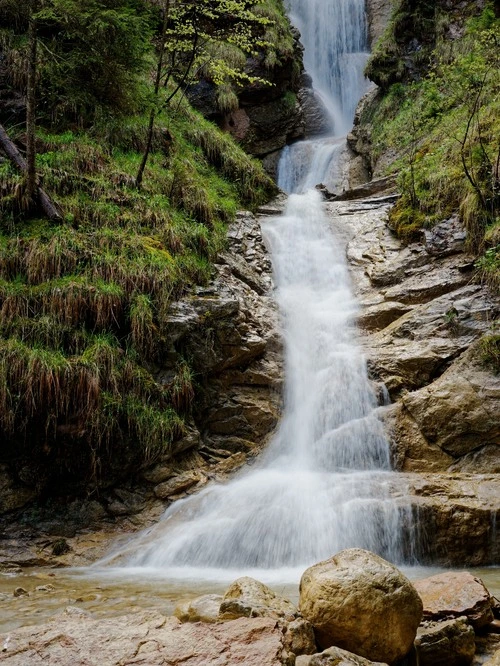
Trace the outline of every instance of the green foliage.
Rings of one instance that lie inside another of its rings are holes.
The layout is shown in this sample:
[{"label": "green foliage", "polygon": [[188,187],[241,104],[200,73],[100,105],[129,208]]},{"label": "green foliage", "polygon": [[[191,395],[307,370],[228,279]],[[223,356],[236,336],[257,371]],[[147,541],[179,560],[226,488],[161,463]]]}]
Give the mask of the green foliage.
[{"label": "green foliage", "polygon": [[[71,122],[86,123],[92,122],[102,114],[127,113],[139,108],[144,97],[141,75],[146,69],[151,33],[151,10],[144,0],[38,0],[33,4],[39,42],[38,75],[38,114],[58,124]],[[10,82],[16,88],[25,84],[27,45],[25,37],[27,21],[30,8],[27,0],[1,0],[0,5],[0,36],[5,45],[9,45],[8,53]]]},{"label": "green foliage", "polygon": [[481,339],[481,345],[480,350],[482,362],[494,372],[499,375],[500,371],[500,334],[494,332],[493,334],[485,336]]},{"label": "green foliage", "polygon": [[428,226],[458,212],[468,231],[468,241],[471,249],[480,250],[491,244],[489,229],[493,228],[500,209],[500,186],[498,168],[500,152],[500,83],[498,76],[500,65],[500,21],[494,17],[490,6],[481,15],[468,22],[464,36],[449,47],[436,50],[436,65],[421,81],[406,85],[399,83],[391,86],[371,119],[374,128],[372,136],[375,156],[391,151],[399,155],[391,168],[399,173],[399,181],[402,197],[391,213],[391,223],[400,236],[412,239],[422,226]]}]

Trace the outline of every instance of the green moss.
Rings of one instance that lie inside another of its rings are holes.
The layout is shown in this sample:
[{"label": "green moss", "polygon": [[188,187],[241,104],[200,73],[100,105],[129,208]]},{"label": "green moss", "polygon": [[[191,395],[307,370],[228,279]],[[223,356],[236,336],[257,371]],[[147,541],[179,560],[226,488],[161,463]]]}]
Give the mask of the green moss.
[{"label": "green moss", "polygon": [[496,374],[500,374],[500,334],[485,335],[481,340],[480,353],[482,362]]},{"label": "green moss", "polygon": [[250,158],[228,137],[190,108],[185,99],[178,99],[169,113],[160,114],[141,191],[133,184],[146,139],[147,115],[129,117],[120,122],[97,123],[89,130],[63,131],[39,129],[37,169],[44,184],[63,212],[63,222],[55,224],[27,213],[15,196],[20,179],[8,164],[0,164],[0,190],[9,194],[0,201],[0,411],[2,459],[33,465],[42,486],[62,477],[79,489],[89,482],[101,483],[114,474],[122,475],[171,450],[173,440],[182,435],[195,393],[191,370],[185,361],[173,368],[174,380],[166,387],[156,379],[157,365],[171,348],[164,325],[171,301],[185,294],[195,285],[208,283],[213,273],[213,262],[225,244],[226,229],[239,207],[254,207],[264,202],[276,189],[258,162]]},{"label": "green moss", "polygon": [[372,139],[374,159],[387,154],[397,155],[388,168],[388,172],[398,173],[398,183],[403,196],[391,213],[391,224],[401,237],[413,239],[421,227],[429,226],[458,212],[467,230],[469,249],[482,252],[493,243],[487,235],[499,214],[498,179],[495,175],[498,156],[500,128],[500,83],[496,74],[500,62],[496,45],[500,37],[500,21],[493,16],[488,6],[482,15],[468,22],[463,37],[445,46],[439,44],[434,53],[436,64],[421,81],[410,84],[394,83],[380,100],[370,119],[373,128]]}]

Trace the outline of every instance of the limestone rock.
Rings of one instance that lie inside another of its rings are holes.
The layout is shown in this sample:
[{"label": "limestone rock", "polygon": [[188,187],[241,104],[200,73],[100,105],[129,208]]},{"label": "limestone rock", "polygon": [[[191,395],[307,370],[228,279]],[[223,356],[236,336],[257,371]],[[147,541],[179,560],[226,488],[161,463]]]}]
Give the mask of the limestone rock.
[{"label": "limestone rock", "polygon": [[492,658],[485,662],[484,666],[500,666],[500,649],[495,652],[495,653]]},{"label": "limestone rock", "polygon": [[0,465],[0,514],[6,512],[15,510],[21,508],[30,502],[36,495],[35,487],[28,487],[14,482],[7,465]]},{"label": "limestone rock", "polygon": [[500,486],[497,475],[453,474],[415,474],[406,476],[407,481],[405,497],[410,499],[412,506],[412,513],[416,518],[413,534],[408,536],[418,545],[418,556],[421,561],[448,566],[464,566],[465,561],[471,566],[479,566],[497,562],[500,556],[500,540],[491,538],[492,519],[500,509]]},{"label": "limestone rock", "polygon": [[218,621],[220,605],[223,599],[222,595],[211,594],[207,594],[179,604],[174,611],[174,615],[182,622],[202,622],[213,623]]},{"label": "limestone rock", "polygon": [[300,587],[300,612],[314,627],[318,643],[323,649],[335,645],[372,660],[393,663],[407,654],[411,647],[422,615],[422,603],[414,587],[396,567],[370,552],[359,549],[348,549],[325,561],[310,567],[302,576]]},{"label": "limestone rock", "polygon": [[314,631],[312,625],[307,621],[302,618],[298,618],[285,624],[286,628],[284,636],[284,644],[289,653],[296,655],[310,655],[316,652],[316,645]]},{"label": "limestone rock", "polygon": [[490,623],[494,619],[490,595],[481,580],[466,572],[445,572],[415,582],[415,587],[423,602],[424,618],[436,620],[465,616],[475,629],[479,629]]},{"label": "limestone rock", "polygon": [[474,630],[465,618],[461,618],[435,623],[426,623],[418,629],[415,644],[419,666],[468,666],[472,662],[475,652],[475,639]]},{"label": "limestone rock", "polygon": [[200,473],[194,472],[185,472],[183,473],[155,486],[154,490],[155,496],[160,499],[164,499],[187,490],[198,483],[201,479]]},{"label": "limestone rock", "polygon": [[476,359],[477,344],[472,346],[462,358],[450,368],[430,386],[404,396],[403,403],[427,441],[437,444],[441,449],[455,457],[465,455],[486,444],[497,444],[500,438],[500,422],[498,418],[500,411],[500,379],[481,367]]},{"label": "limestone rock", "polygon": [[387,666],[379,662],[374,662],[347,651],[337,647],[330,647],[321,653],[315,654],[309,657],[299,657],[296,661],[296,666]]},{"label": "limestone rock", "polygon": [[[140,612],[120,617],[94,619],[85,614],[74,610],[55,617],[46,624],[25,627],[11,632],[7,648],[1,655],[2,666],[47,666],[103,666],[168,664],[172,666],[233,666],[240,663],[246,666],[283,666],[291,661],[284,646],[283,629],[273,618],[240,619],[220,624],[194,623],[181,624],[177,618],[167,618],[155,612]],[[4,645],[7,635],[3,634],[0,638],[0,645]]]},{"label": "limestone rock", "polygon": [[373,47],[378,39],[382,36],[388,24],[393,11],[394,6],[392,0],[368,0],[367,4],[367,8],[369,31],[370,43]]},{"label": "limestone rock", "polygon": [[455,460],[452,456],[446,453],[438,445],[429,443],[422,434],[417,424],[400,401],[383,409],[380,416],[384,424],[390,442],[393,468],[398,471],[411,472],[424,472],[429,473],[446,471]]},{"label": "limestone rock", "polygon": [[432,256],[442,257],[462,252],[464,252],[465,248],[466,232],[457,216],[436,225],[430,229],[423,229],[423,233],[426,250]]},{"label": "limestone rock", "polygon": [[298,615],[298,611],[292,603],[286,599],[277,595],[269,588],[260,582],[250,577],[242,577],[233,582],[225,593],[220,608],[220,620],[230,620],[240,617],[265,617],[284,618],[291,621]]},{"label": "limestone rock", "polygon": [[495,473],[500,474],[500,445],[494,444],[490,444],[479,448],[464,456],[450,466],[448,471],[454,473],[475,473],[482,474]]}]

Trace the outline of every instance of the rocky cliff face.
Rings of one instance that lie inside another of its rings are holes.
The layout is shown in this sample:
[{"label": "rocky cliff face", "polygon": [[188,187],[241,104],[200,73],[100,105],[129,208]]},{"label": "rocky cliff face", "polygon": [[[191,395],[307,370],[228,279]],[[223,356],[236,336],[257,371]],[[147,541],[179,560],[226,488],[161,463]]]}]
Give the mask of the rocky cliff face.
[{"label": "rocky cliff face", "polygon": [[[262,448],[276,426],[281,408],[282,354],[278,312],[272,297],[272,280],[271,265],[262,237],[258,219],[251,213],[241,212],[229,229],[227,250],[219,256],[214,279],[210,285],[173,304],[167,322],[165,334],[172,344],[163,364],[158,370],[158,380],[171,381],[170,375],[180,358],[189,358],[197,386],[197,407],[186,435],[173,444],[172,454],[158,460],[155,466],[139,471],[133,479],[101,491],[98,500],[54,500],[47,506],[30,506],[38,496],[36,484],[15,481],[6,465],[0,468],[0,512],[4,534],[0,562],[27,565],[49,563],[57,552],[53,547],[61,537],[71,539],[83,528],[119,530],[136,529],[157,518],[169,502],[196,491],[210,480],[226,478],[227,474],[243,465]],[[85,537],[76,539],[67,561],[84,562],[98,555],[100,539],[90,542]],[[19,539],[18,520],[24,523],[23,536],[29,540]]]},{"label": "rocky cliff face", "polygon": [[420,242],[404,246],[391,232],[386,221],[391,199],[391,195],[328,204],[333,231],[344,239],[360,306],[359,321],[370,374],[383,405],[380,415],[385,422],[390,439],[394,468],[404,474],[399,478],[403,485],[393,489],[403,506],[409,497],[421,531],[417,538],[420,558],[451,564],[496,562],[500,556],[499,545],[493,534],[496,513],[500,508],[500,380],[482,360],[482,341],[491,331],[500,308],[499,299],[475,279],[472,256],[465,249],[465,233],[455,217],[423,233]]}]

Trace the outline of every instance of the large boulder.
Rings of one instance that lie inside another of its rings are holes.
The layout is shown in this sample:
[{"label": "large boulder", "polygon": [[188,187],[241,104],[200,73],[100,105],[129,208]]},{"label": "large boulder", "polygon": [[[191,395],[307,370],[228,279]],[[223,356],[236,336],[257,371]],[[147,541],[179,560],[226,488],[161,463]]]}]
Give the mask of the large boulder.
[{"label": "large boulder", "polygon": [[415,587],[423,602],[424,619],[439,620],[465,616],[475,629],[480,629],[490,623],[494,618],[490,594],[480,579],[467,572],[447,572],[429,577],[415,582]]},{"label": "large boulder", "polygon": [[313,625],[319,646],[324,649],[334,645],[371,660],[392,664],[406,655],[412,646],[422,615],[422,603],[413,585],[396,567],[371,552],[359,549],[348,549],[325,561],[311,567],[303,574],[300,585],[300,612]]},{"label": "large boulder", "polygon": [[468,666],[472,662],[475,652],[475,635],[472,627],[464,617],[435,623],[424,623],[418,630],[415,645],[419,666]]}]

